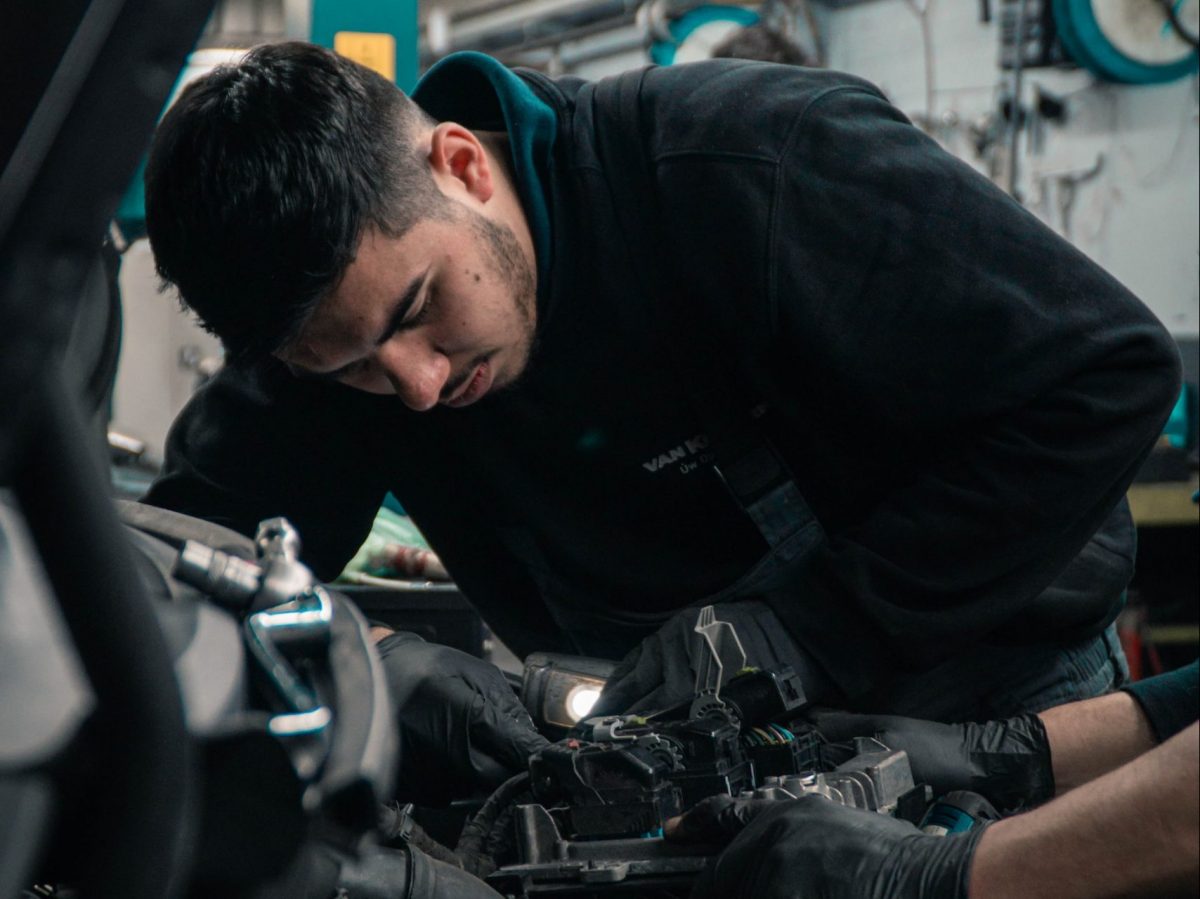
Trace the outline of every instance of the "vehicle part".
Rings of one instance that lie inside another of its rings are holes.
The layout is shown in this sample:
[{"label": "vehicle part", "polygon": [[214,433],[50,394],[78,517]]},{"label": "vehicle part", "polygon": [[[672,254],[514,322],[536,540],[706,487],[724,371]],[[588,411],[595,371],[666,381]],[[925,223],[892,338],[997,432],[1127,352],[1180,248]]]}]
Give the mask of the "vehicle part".
[{"label": "vehicle part", "polygon": [[648,716],[627,715],[590,718],[577,725],[566,738],[531,757],[528,778],[515,778],[496,792],[464,832],[456,851],[499,891],[515,897],[605,895],[611,892],[684,896],[717,847],[670,843],[661,838],[664,822],[712,795],[788,799],[812,792],[844,804],[918,821],[925,811],[929,790],[914,785],[907,755],[869,739],[834,745],[826,744],[810,726],[788,727],[805,703],[803,688],[792,671],[744,670],[721,686],[724,672],[744,664],[744,653],[730,623],[716,620],[711,607],[701,610],[696,628],[708,652],[699,662],[694,696],[676,707]]}]

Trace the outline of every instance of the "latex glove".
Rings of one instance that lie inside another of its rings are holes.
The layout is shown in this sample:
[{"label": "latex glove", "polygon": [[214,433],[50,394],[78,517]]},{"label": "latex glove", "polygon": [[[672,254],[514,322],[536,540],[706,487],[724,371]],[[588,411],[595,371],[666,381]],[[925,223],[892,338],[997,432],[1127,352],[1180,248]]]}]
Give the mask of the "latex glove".
[{"label": "latex glove", "polygon": [[400,762],[396,797],[423,805],[440,805],[456,799],[488,792],[515,774],[526,770],[529,755],[548,745],[498,668],[451,647],[427,643],[415,634],[399,632],[384,638],[376,645],[382,659],[400,731]]},{"label": "latex glove", "polygon": [[947,724],[897,716],[870,716],[831,711],[812,711],[806,716],[829,742],[845,742],[857,736],[874,737],[891,749],[907,751],[916,783],[930,783],[936,796],[960,789],[979,793],[1005,814],[1051,799],[1055,792],[1049,745],[1043,724],[1036,714],[1027,714],[1005,720],[982,723]]},{"label": "latex glove", "polygon": [[667,823],[666,836],[675,841],[721,843],[733,838],[728,847],[713,859],[694,886],[692,899],[792,899],[809,896],[838,899],[966,899],[970,861],[984,828],[980,826],[960,835],[941,837],[925,835],[912,824],[873,812],[846,807],[812,794],[793,801],[736,800],[724,795],[707,799],[681,818]]},{"label": "latex glove", "polygon": [[346,899],[500,899],[500,895],[480,880],[460,869],[431,858],[413,846],[397,849],[376,848],[365,853],[359,859],[343,864],[338,885]]},{"label": "latex glove", "polygon": [[[659,711],[689,699],[694,695],[697,668],[703,644],[702,638],[694,632],[700,610],[690,606],[673,617],[655,633],[645,639],[627,655],[609,679],[603,692],[592,711],[591,716]],[[733,624],[745,653],[747,666],[770,670],[790,666],[799,677],[809,701],[827,690],[829,681],[807,652],[789,636],[784,626],[766,603],[754,599],[714,605],[715,619]],[[728,671],[724,673],[725,681],[737,673]]]}]

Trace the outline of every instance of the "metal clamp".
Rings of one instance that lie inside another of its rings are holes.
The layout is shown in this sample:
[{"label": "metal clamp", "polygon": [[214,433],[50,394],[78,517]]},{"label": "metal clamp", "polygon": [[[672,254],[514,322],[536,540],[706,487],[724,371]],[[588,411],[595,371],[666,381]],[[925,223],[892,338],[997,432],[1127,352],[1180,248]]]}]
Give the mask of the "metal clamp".
[{"label": "metal clamp", "polygon": [[291,755],[298,774],[308,780],[322,767],[331,741],[328,729],[334,715],[288,661],[290,655],[327,655],[332,635],[333,602],[327,592],[315,583],[311,571],[298,560],[300,542],[298,533],[284,517],[261,522],[254,541],[259,564],[239,559],[194,541],[187,541],[176,562],[174,575],[242,613],[258,607],[244,618],[243,630],[248,650],[285,710],[269,718],[268,729],[273,735],[293,741]]},{"label": "metal clamp", "polygon": [[700,611],[693,631],[700,637],[700,650],[696,665],[695,697],[690,713],[691,718],[699,717],[715,708],[725,707],[719,697],[726,669],[737,672],[745,665],[746,654],[734,627],[730,622],[716,620],[713,606],[705,606]]},{"label": "metal clamp", "polygon": [[249,616],[244,625],[248,648],[287,711],[271,716],[268,731],[279,738],[307,738],[317,743],[311,751],[292,753],[299,776],[307,779],[315,775],[324,762],[330,740],[329,728],[333,713],[302,680],[286,657],[284,650],[303,653],[327,649],[330,639],[333,608],[332,601],[323,588],[315,586],[294,600]]}]

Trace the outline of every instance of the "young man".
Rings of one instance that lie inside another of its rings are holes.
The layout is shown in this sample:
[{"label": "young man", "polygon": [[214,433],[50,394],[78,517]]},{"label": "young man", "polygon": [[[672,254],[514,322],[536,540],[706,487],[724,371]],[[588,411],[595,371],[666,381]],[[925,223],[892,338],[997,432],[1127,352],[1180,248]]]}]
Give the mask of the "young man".
[{"label": "young man", "polygon": [[1123,494],[1178,394],[1178,355],[1163,328],[1135,297],[973,170],[941,151],[865,82],[843,74],[729,60],[633,72],[595,83],[507,70],[481,54],[458,54],[432,68],[409,100],[373,73],[311,45],[268,45],[190,86],[161,123],[147,170],[148,229],[161,274],[225,343],[232,365],[181,414],[149,501],[245,530],[266,514],[286,514],[303,532],[311,565],[333,576],[361,541],[386,490],[398,496],[487,621],[514,650],[555,649],[627,659],[602,701],[609,710],[660,705],[692,690],[696,604],[711,603],[736,626],[752,665],[792,664],[813,699],[946,719],[1010,715],[1105,691],[1123,677],[1110,625],[1133,566],[1133,531]]}]

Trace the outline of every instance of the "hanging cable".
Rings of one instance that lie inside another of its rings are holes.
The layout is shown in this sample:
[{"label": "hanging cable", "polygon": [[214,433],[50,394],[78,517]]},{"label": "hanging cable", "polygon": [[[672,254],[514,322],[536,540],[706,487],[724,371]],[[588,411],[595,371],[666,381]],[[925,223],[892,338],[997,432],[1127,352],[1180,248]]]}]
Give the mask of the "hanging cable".
[{"label": "hanging cable", "polygon": [[925,103],[924,118],[925,130],[932,133],[934,126],[935,81],[934,72],[934,61],[930,17],[933,0],[906,0],[907,5],[918,19],[921,37],[924,73]]}]

